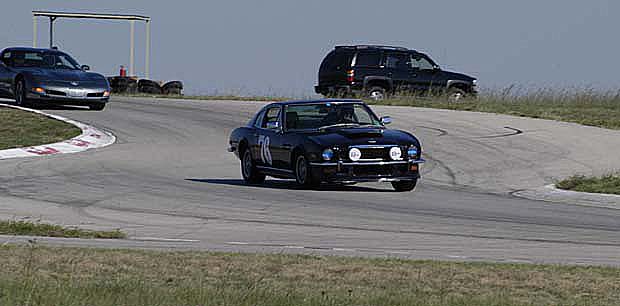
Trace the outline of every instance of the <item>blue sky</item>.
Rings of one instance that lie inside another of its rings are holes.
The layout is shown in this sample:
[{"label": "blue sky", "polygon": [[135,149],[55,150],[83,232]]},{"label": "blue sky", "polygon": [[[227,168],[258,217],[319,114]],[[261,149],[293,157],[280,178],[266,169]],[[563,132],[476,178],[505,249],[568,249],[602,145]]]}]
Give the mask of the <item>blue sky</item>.
[{"label": "blue sky", "polygon": [[[616,33],[620,27],[620,1],[602,0],[523,0],[519,1],[489,0],[415,1],[409,0],[377,1],[321,0],[305,1],[281,0],[241,1],[237,0],[185,1],[108,0],[104,1],[43,1],[23,0],[4,3],[0,16],[0,46],[32,45],[32,10],[46,10],[140,14],[152,16],[152,78],[160,80],[180,79],[185,82],[188,94],[270,94],[292,96],[312,95],[319,63],[335,44],[373,43],[403,46],[427,52],[444,68],[477,76],[484,87],[499,88],[511,85],[566,88],[591,86],[595,88],[618,89],[620,43]],[[74,55],[81,63],[91,65],[93,69],[108,75],[117,73],[119,65],[129,63],[129,24],[125,22],[66,20],[56,21],[56,41],[58,46]],[[136,24],[136,64],[138,73],[144,70],[144,25]],[[47,21],[39,18],[39,42],[47,44]]]}]

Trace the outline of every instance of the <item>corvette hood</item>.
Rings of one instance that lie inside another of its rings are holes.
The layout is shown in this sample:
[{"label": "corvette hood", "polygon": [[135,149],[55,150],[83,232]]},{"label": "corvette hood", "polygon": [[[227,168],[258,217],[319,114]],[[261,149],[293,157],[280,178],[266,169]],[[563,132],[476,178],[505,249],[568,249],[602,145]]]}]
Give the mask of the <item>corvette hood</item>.
[{"label": "corvette hood", "polygon": [[105,78],[101,75],[96,73],[82,71],[82,70],[55,69],[29,68],[25,68],[21,71],[27,72],[37,79],[42,80],[64,81],[71,82],[105,82]]}]

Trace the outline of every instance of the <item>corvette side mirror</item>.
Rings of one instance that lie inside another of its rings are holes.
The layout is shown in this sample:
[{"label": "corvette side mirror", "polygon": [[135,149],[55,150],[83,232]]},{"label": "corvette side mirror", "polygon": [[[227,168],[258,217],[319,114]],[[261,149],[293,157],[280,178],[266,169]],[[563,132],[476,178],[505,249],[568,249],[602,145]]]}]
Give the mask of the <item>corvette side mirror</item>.
[{"label": "corvette side mirror", "polygon": [[88,71],[90,70],[90,66],[86,65],[82,65],[81,68],[83,71]]},{"label": "corvette side mirror", "polygon": [[381,118],[381,122],[383,125],[387,125],[392,123],[392,121],[391,117],[387,116],[385,116]]}]

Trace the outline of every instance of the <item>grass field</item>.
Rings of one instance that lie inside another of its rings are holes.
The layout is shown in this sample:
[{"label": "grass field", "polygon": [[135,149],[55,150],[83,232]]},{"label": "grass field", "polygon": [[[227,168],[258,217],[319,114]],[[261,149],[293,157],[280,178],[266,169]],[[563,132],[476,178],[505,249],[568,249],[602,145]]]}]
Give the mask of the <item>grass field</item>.
[{"label": "grass field", "polygon": [[370,306],[421,305],[495,305],[500,306],[533,305],[620,305],[620,270],[616,268],[510,264],[464,263],[311,256],[242,254],[195,252],[167,252],[40,247],[36,246],[0,246],[0,305],[81,306],[110,306],[125,305],[142,306],[271,305],[366,305]]},{"label": "grass field", "polygon": [[597,193],[614,194],[620,195],[620,174],[609,174],[599,177],[588,177],[581,175],[577,175],[561,181],[556,184],[557,187],[561,189],[583,192]]},{"label": "grass field", "polygon": [[0,142],[0,150],[4,149],[24,147],[58,142],[66,140],[74,137],[80,135],[81,130],[73,125],[46,117],[38,114],[4,107],[0,107]]},{"label": "grass field", "polygon": [[80,229],[72,227],[64,227],[57,225],[48,224],[36,222],[20,221],[0,221],[0,235],[15,235],[38,236],[54,237],[73,238],[88,238],[111,239],[115,239],[126,238],[126,234],[118,230],[110,231],[97,231]]}]

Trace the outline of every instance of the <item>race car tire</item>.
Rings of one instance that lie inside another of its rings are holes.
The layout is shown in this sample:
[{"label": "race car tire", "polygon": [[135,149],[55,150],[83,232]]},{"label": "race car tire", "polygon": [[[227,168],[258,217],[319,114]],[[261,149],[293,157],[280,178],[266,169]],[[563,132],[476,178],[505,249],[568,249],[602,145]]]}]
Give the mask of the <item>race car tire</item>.
[{"label": "race car tire", "polygon": [[411,191],[415,189],[417,182],[417,178],[416,180],[406,181],[401,181],[393,182],[391,183],[396,192],[407,192]]},{"label": "race car tire", "polygon": [[89,105],[89,109],[95,111],[101,111],[105,108],[106,104],[104,103],[96,102],[98,103],[92,103]]},{"label": "race car tire", "polygon": [[295,170],[294,170],[296,182],[301,186],[307,188],[317,187],[320,183],[320,180],[313,176],[312,171],[310,171],[309,163],[307,159],[304,154],[299,154],[296,159],[295,166]]},{"label": "race car tire", "polygon": [[242,154],[241,163],[241,168],[242,176],[244,180],[247,184],[259,184],[264,182],[266,177],[264,174],[260,173],[255,164],[251,156],[250,150],[244,150]]}]

